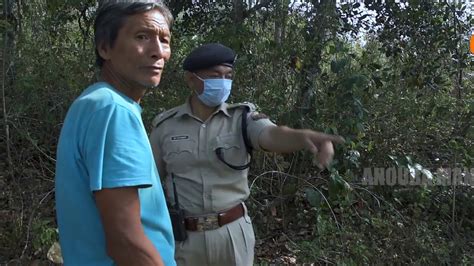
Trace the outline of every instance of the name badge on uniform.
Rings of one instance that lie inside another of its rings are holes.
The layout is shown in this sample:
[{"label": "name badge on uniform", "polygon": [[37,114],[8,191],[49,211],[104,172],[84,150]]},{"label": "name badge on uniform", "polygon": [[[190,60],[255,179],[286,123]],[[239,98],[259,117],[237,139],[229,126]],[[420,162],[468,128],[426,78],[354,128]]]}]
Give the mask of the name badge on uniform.
[{"label": "name badge on uniform", "polygon": [[187,135],[181,135],[179,136],[172,136],[171,139],[172,141],[176,141],[185,140],[189,139],[189,136]]}]

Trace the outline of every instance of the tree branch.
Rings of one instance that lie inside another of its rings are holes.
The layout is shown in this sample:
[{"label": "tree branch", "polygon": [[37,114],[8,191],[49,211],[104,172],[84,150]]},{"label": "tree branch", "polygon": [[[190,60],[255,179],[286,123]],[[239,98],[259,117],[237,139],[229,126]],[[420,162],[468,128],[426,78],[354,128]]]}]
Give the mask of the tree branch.
[{"label": "tree branch", "polygon": [[272,2],[272,0],[263,0],[263,1],[253,7],[248,10],[244,11],[243,16],[243,18],[246,18],[252,14],[256,12],[260,9],[266,7],[268,7]]}]

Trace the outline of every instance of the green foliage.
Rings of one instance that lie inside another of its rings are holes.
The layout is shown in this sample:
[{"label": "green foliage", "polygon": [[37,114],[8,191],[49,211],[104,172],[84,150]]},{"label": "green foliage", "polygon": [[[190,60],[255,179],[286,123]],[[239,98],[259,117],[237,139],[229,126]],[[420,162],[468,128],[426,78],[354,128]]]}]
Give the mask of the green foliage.
[{"label": "green foliage", "polygon": [[50,221],[44,220],[38,220],[33,223],[32,228],[32,232],[33,236],[32,241],[33,248],[36,253],[42,252],[44,254],[51,246],[55,242],[59,241],[58,231],[54,224]]},{"label": "green foliage", "polygon": [[[172,53],[159,88],[151,92],[142,100],[144,121],[148,128],[157,113],[182,103],[190,93],[183,82],[182,61],[193,48],[205,42],[221,42],[237,50],[238,58],[231,102],[251,101],[278,123],[298,128],[310,128],[343,136],[347,144],[337,146],[335,159],[329,170],[319,171],[312,163],[313,157],[305,151],[289,155],[255,154],[251,174],[252,193],[248,204],[254,219],[257,236],[257,263],[291,263],[277,260],[284,254],[295,256],[298,263],[307,262],[347,264],[473,264],[474,200],[471,187],[364,187],[359,183],[365,167],[405,167],[432,174],[439,167],[472,167],[474,158],[472,117],[474,110],[473,91],[474,59],[466,53],[468,42],[464,36],[474,21],[463,5],[425,1],[365,1],[365,9],[359,3],[335,5],[335,1],[259,1],[259,6],[243,0],[243,12],[239,15],[232,1],[188,1],[168,1],[176,20],[173,30]],[[0,219],[0,259],[7,261],[21,256],[33,259],[42,259],[46,250],[56,239],[53,200],[48,196],[53,187],[56,142],[61,124],[71,102],[95,77],[92,23],[96,4],[93,0],[16,1],[12,17],[1,18],[0,29],[6,29],[14,35],[8,51],[15,51],[7,59],[5,99],[6,119],[11,135],[1,135],[2,147],[9,143],[13,164],[0,179],[6,188],[1,198],[0,211],[5,222]]]}]

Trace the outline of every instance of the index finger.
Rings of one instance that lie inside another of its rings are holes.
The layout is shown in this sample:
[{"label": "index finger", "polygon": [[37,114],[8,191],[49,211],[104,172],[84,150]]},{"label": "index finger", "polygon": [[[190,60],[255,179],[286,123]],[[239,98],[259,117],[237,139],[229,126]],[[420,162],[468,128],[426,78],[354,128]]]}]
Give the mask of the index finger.
[{"label": "index finger", "polygon": [[335,143],[340,144],[341,144],[345,143],[345,139],[342,137],[338,135],[328,135],[329,140],[330,140]]},{"label": "index finger", "polygon": [[323,139],[321,140],[329,141],[333,142],[337,144],[341,144],[345,143],[345,139],[342,137],[338,135],[333,135],[329,134],[321,133],[318,132],[317,134],[319,138]]}]

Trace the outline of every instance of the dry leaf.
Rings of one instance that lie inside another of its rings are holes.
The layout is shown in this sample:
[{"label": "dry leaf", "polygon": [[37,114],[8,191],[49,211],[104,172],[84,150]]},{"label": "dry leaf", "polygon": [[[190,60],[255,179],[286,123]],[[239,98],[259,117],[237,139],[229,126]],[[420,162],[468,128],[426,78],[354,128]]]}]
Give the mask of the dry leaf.
[{"label": "dry leaf", "polygon": [[48,260],[56,264],[64,264],[61,252],[61,248],[58,242],[55,242],[50,248],[48,251],[47,256]]}]

